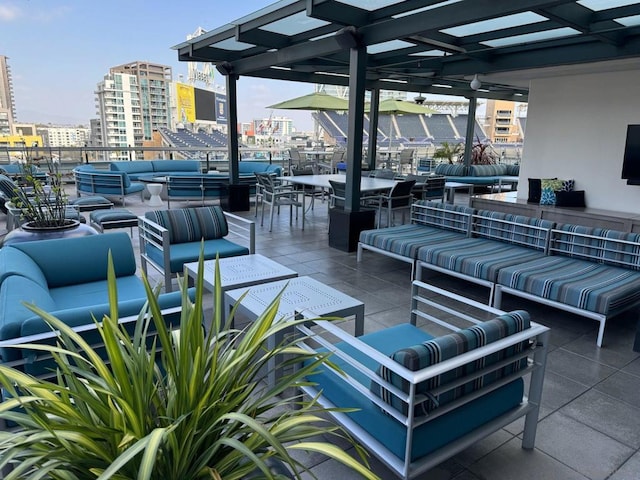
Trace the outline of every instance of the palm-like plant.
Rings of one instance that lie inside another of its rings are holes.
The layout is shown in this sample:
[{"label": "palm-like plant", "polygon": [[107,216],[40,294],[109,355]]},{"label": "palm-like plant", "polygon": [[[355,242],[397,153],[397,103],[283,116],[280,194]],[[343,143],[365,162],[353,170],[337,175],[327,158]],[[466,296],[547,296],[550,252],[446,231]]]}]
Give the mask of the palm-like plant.
[{"label": "palm-like plant", "polygon": [[442,142],[441,146],[434,151],[433,158],[440,159],[446,159],[450,165],[452,164],[454,158],[462,153],[464,148],[464,144],[460,143],[455,144],[447,142]]},{"label": "palm-like plant", "polygon": [[[302,320],[276,318],[278,297],[256,321],[239,331],[222,321],[222,295],[219,287],[214,292],[214,314],[210,330],[205,335],[202,325],[203,282],[201,273],[196,280],[194,302],[190,302],[187,286],[181,285],[183,300],[180,326],[175,330],[166,324],[156,299],[158,293],[144,280],[148,294],[148,307],[140,315],[131,334],[117,322],[118,316],[113,264],[109,257],[110,300],[111,313],[96,326],[104,344],[104,355],[100,354],[73,330],[46,312],[30,307],[59,332],[57,346],[23,345],[19,347],[51,351],[58,371],[52,380],[37,379],[12,368],[0,365],[0,382],[8,395],[0,407],[0,418],[19,424],[15,432],[0,432],[0,468],[13,467],[5,479],[143,479],[174,480],[201,479],[240,479],[256,471],[264,478],[280,478],[269,472],[269,462],[278,458],[298,477],[306,468],[289,453],[295,450],[315,451],[339,460],[368,478],[377,478],[365,466],[328,441],[316,441],[319,435],[349,436],[322,416],[325,409],[314,400],[287,393],[320,365],[329,363],[326,357],[311,354],[297,347],[293,340],[287,339],[273,350],[266,350],[267,339],[278,332],[291,329]],[[275,356],[300,367],[286,371],[271,389],[264,382],[268,361]],[[219,271],[216,267],[216,285],[220,285]],[[357,446],[360,457],[364,460],[363,451]]]}]

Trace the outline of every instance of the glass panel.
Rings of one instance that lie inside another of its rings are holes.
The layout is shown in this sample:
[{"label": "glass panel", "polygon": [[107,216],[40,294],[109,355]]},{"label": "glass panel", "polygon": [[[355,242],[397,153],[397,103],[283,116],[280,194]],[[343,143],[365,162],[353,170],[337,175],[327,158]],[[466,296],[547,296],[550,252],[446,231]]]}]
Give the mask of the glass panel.
[{"label": "glass panel", "polygon": [[583,6],[592,10],[597,11],[605,10],[633,4],[638,3],[634,0],[579,0],[577,3]]},{"label": "glass panel", "polygon": [[285,7],[294,3],[298,0],[281,0],[281,1],[274,3],[241,18],[231,23],[235,25],[239,25],[259,18],[267,14]]},{"label": "glass panel", "polygon": [[499,47],[524,43],[529,42],[534,42],[576,35],[580,34],[580,32],[572,28],[565,27],[563,28],[556,29],[509,37],[502,38],[483,42],[480,43],[492,47]]},{"label": "glass panel", "polygon": [[369,11],[374,11],[381,8],[400,3],[405,0],[367,0],[365,3],[361,0],[338,0],[338,3],[341,3]]},{"label": "glass panel", "polygon": [[617,19],[616,20],[617,22],[622,24],[623,25],[628,27],[640,25],[640,15],[635,15],[637,16],[633,16]]},{"label": "glass panel", "polygon": [[425,11],[431,10],[442,7],[448,5],[460,2],[462,0],[449,0],[432,5],[409,11],[397,15],[391,16],[394,18],[400,18],[406,16],[416,14]]},{"label": "glass panel", "polygon": [[409,56],[445,56],[446,52],[439,50],[428,50],[430,51],[426,51],[415,53],[410,54]]},{"label": "glass panel", "polygon": [[442,30],[443,33],[449,34],[457,37],[461,37],[518,26],[540,22],[548,20],[547,18],[538,14],[531,12],[524,12],[492,19],[467,24]]},{"label": "glass panel", "polygon": [[407,42],[400,40],[394,40],[386,42],[367,46],[367,53],[372,54],[380,53],[395,50],[404,48],[415,47],[415,44]]},{"label": "glass panel", "polygon": [[221,49],[226,50],[238,51],[243,50],[254,47],[255,45],[236,41],[235,38],[230,38],[225,40],[218,42],[212,45],[212,47]]},{"label": "glass panel", "polygon": [[287,35],[295,35],[327,25],[329,22],[306,16],[306,11],[303,11],[261,27],[261,29],[272,32]]}]

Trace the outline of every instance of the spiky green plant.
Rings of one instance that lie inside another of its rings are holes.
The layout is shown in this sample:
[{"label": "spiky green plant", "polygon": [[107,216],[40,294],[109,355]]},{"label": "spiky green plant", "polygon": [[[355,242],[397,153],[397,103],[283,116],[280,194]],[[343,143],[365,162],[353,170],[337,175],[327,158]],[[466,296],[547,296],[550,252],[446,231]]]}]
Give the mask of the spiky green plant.
[{"label": "spiky green plant", "polygon": [[[295,450],[318,452],[344,463],[367,478],[377,478],[367,467],[330,442],[332,438],[349,436],[323,416],[324,409],[315,400],[286,393],[304,381],[308,374],[329,361],[324,355],[312,355],[297,347],[293,340],[286,340],[271,351],[266,348],[267,339],[278,332],[293,328],[300,321],[277,318],[278,297],[257,320],[240,331],[222,321],[222,294],[218,287],[214,293],[214,313],[209,333],[203,331],[203,280],[200,274],[195,283],[195,302],[190,301],[187,287],[182,284],[182,309],[179,328],[175,330],[166,324],[157,301],[158,290],[154,291],[144,278],[149,303],[140,315],[131,334],[119,323],[113,263],[110,256],[108,266],[110,315],[95,323],[104,343],[104,354],[100,354],[70,328],[46,312],[29,307],[59,332],[56,347],[33,344],[19,347],[50,351],[57,368],[55,378],[48,380],[39,379],[0,364],[0,381],[7,395],[0,407],[0,418],[17,423],[20,427],[14,432],[0,432],[0,468],[13,467],[4,479],[135,479],[139,480],[240,479],[256,471],[265,478],[281,478],[269,472],[268,463],[278,458],[299,478],[305,467],[290,454]],[[269,359],[287,354],[287,365],[304,363],[300,369],[289,369],[271,389],[264,383]],[[358,455],[366,462],[362,449],[357,446]],[[219,271],[216,267],[216,285],[220,285]]]}]

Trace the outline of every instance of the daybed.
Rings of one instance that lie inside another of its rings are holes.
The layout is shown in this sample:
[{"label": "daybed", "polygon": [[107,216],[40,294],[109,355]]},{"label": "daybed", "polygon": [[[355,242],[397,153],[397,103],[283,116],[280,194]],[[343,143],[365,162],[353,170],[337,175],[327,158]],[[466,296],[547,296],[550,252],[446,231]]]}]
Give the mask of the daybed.
[{"label": "daybed", "polygon": [[138,182],[132,182],[128,174],[123,172],[100,170],[91,165],[82,165],[77,167],[73,170],[76,187],[77,196],[88,195],[94,196],[115,197],[119,198],[123,206],[125,205],[125,197],[129,195],[140,194],[142,201],[142,196],[145,189],[145,184]]},{"label": "daybed", "polygon": [[436,166],[434,173],[437,175],[444,175],[447,182],[456,182],[465,183],[482,186],[492,186],[497,185],[501,186],[504,183],[513,183],[513,178],[519,176],[519,165],[503,164],[481,165],[471,165],[468,167],[462,164],[440,164]]},{"label": "daybed", "polygon": [[[499,212],[479,211],[432,202],[416,202],[412,208],[412,221],[410,225],[361,232],[357,259],[361,260],[363,250],[369,250],[412,263],[412,278],[422,279],[422,269],[434,270],[487,286],[491,291],[488,303],[500,307],[502,291],[569,311],[600,322],[596,344],[601,347],[607,319],[640,304],[640,234],[566,224],[558,224],[545,220]],[[467,238],[460,238],[466,227]]]},{"label": "daybed", "polygon": [[[148,265],[163,275],[165,291],[172,291],[172,277],[183,272],[184,264],[198,260],[202,247],[205,260],[250,254],[255,253],[255,223],[230,213],[223,211],[221,206],[212,206],[166,210],[150,211],[139,217],[140,255],[141,265],[146,275]],[[234,241],[244,241],[247,245],[240,245]],[[228,236],[235,240],[228,240]]]},{"label": "daybed", "polygon": [[[338,326],[323,320],[312,320],[298,328],[304,339],[300,347],[320,353],[332,352],[330,359],[340,367],[342,372],[326,368],[308,376],[309,384],[301,387],[304,392],[319,401],[361,444],[404,480],[414,478],[521,417],[525,417],[521,447],[528,449],[534,448],[549,337],[549,329],[530,321],[526,311],[505,313],[414,280],[410,322],[354,338]],[[425,330],[442,332],[443,328],[453,333],[434,337]],[[416,328],[417,317],[431,323],[422,328]]]},{"label": "daybed", "polygon": [[[0,353],[0,361],[18,366],[33,374],[43,374],[49,366],[46,362],[35,362],[33,352],[4,346],[6,342],[18,344],[37,340],[23,338],[51,331],[48,325],[38,316],[24,306],[23,302],[32,303],[50,313],[72,327],[83,327],[87,329],[106,314],[110,314],[107,289],[107,260],[109,251],[113,258],[117,286],[119,318],[137,316],[148,298],[141,279],[136,274],[136,262],[130,238],[126,233],[119,232],[102,235],[37,241],[9,245],[0,248],[0,339],[3,343]],[[178,321],[181,302],[180,292],[159,295],[161,309],[175,309],[168,319]],[[90,331],[85,338],[90,339]]]}]

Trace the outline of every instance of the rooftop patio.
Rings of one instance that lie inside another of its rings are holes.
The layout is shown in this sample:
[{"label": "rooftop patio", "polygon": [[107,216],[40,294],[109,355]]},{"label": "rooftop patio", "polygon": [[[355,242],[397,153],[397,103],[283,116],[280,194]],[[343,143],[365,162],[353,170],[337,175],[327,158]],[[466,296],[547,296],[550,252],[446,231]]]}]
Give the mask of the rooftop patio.
[{"label": "rooftop patio", "polygon": [[[637,479],[640,463],[640,354],[631,351],[638,311],[631,311],[609,321],[603,348],[596,347],[597,322],[522,300],[506,296],[503,305],[504,311],[520,308],[530,311],[533,320],[551,328],[551,342],[535,451],[522,450],[519,438],[523,422],[519,421],[480,442],[419,478],[439,479],[450,478],[461,480],[476,479]],[[365,333],[379,330],[406,320],[409,314],[410,288],[410,264],[365,251],[363,263],[356,263],[356,253],[347,253],[328,247],[328,224],[326,203],[316,202],[315,209],[307,212],[305,230],[301,231],[301,218],[289,225],[288,211],[276,216],[272,233],[257,223],[257,252],[360,300],[365,304]],[[444,275],[430,275],[427,280],[438,286],[486,303],[486,289]],[[316,455],[310,455],[303,460],[320,479],[355,478],[355,474],[336,462],[324,460]],[[137,197],[127,201],[127,208],[140,215],[151,208]],[[397,478],[373,458],[371,468],[384,479]],[[463,194],[455,196],[457,202],[465,203],[469,200]],[[239,213],[242,217],[255,218],[253,211]],[[137,248],[137,232],[134,228],[133,242]],[[188,204],[176,202],[175,208]]]}]

